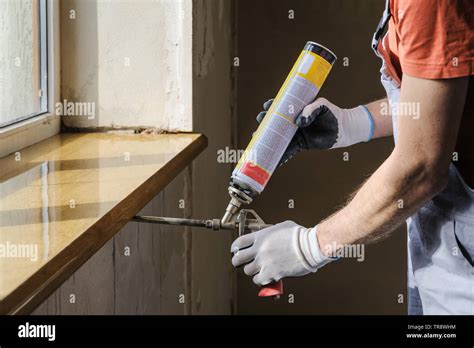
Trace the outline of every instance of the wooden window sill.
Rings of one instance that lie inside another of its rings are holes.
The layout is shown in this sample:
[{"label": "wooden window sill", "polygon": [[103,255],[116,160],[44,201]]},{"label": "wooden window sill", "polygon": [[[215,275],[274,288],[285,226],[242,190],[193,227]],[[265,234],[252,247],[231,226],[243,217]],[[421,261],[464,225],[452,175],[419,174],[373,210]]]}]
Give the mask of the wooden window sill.
[{"label": "wooden window sill", "polygon": [[[62,133],[20,151],[21,159],[13,154],[0,159],[0,314],[20,314],[29,313],[55,290],[110,239],[201,152],[207,145],[207,139],[201,134],[122,135],[99,133]],[[22,249],[22,257],[13,256]]]}]

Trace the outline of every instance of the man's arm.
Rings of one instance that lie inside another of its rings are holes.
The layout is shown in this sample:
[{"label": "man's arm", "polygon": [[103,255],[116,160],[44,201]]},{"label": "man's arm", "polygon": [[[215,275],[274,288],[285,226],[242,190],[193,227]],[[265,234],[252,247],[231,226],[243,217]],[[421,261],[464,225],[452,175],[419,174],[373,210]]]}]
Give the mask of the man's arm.
[{"label": "man's arm", "polygon": [[[378,168],[357,193],[348,205],[329,218],[318,225],[318,239],[321,250],[327,255],[332,252],[331,247],[332,243],[339,245],[357,243],[365,243],[380,239],[392,231],[430,199],[440,192],[447,183],[448,168],[452,158],[467,91],[468,78],[443,79],[433,80],[417,78],[404,74],[401,88],[400,105],[410,105],[405,103],[419,103],[420,117],[416,118],[402,114],[398,118],[398,137],[396,146],[387,160]],[[401,201],[404,208],[399,208]]]},{"label": "man's arm", "polygon": [[371,115],[374,122],[374,134],[373,139],[378,138],[390,136],[393,134],[392,123],[392,119],[390,115],[382,115],[381,111],[382,109],[382,105],[389,106],[387,98],[385,98],[370,103],[365,105],[365,106],[369,111]]},{"label": "man's arm", "polygon": [[[404,74],[401,90],[401,106],[413,104],[415,110],[419,107],[419,115],[398,115],[398,138],[395,148],[389,157],[360,189],[352,200],[346,207],[313,228],[309,229],[290,221],[283,222],[250,234],[243,235],[234,241],[231,247],[233,253],[232,264],[237,267],[245,264],[244,273],[252,277],[255,284],[264,285],[288,276],[301,276],[315,271],[333,260],[333,248],[348,244],[372,242],[385,236],[392,231],[426,202],[443,189],[447,181],[448,170],[456,140],[467,89],[467,78],[432,80],[411,77]],[[365,115],[358,108],[357,115],[363,121]],[[354,109],[345,115],[353,118]],[[401,201],[404,208],[399,209]]]}]

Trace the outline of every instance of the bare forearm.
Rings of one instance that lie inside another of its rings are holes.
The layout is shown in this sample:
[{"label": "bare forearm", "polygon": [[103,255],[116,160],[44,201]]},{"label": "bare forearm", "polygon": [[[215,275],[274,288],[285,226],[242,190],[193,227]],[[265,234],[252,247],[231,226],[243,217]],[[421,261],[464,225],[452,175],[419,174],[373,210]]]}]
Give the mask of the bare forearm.
[{"label": "bare forearm", "polygon": [[422,115],[403,115],[398,118],[399,135],[397,145],[390,156],[365,183],[346,207],[318,225],[318,239],[322,251],[328,253],[332,252],[328,246],[370,242],[382,238],[392,231],[426,202],[440,192],[447,182],[449,164],[454,150],[468,84],[468,78],[431,80],[416,78],[404,74],[399,103],[417,103]]},{"label": "bare forearm", "polygon": [[432,176],[432,168],[422,163],[416,163],[401,159],[395,150],[392,154],[361,188],[347,206],[318,225],[318,238],[321,249],[328,254],[334,245],[338,246],[357,243],[368,243],[382,239],[402,223],[426,202],[439,192],[444,187],[443,176]]},{"label": "bare forearm", "polygon": [[379,138],[393,135],[392,120],[390,114],[386,112],[382,112],[384,109],[385,111],[389,110],[389,106],[387,98],[385,98],[367,104],[365,105],[371,114],[372,118],[374,121],[374,138]]}]

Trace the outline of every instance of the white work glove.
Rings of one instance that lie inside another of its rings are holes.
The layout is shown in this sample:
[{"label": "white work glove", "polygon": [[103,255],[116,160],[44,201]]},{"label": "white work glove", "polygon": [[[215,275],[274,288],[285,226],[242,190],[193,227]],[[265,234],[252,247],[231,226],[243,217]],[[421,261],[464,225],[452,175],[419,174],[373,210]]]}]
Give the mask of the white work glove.
[{"label": "white work glove", "polygon": [[[298,152],[302,150],[321,149],[332,149],[350,146],[357,143],[370,141],[373,137],[374,125],[373,119],[366,107],[361,105],[354,108],[348,109],[340,108],[324,98],[319,98],[312,103],[306,106],[300,114],[295,119],[295,123],[299,128],[288,147],[280,162],[282,164],[289,160]],[[257,121],[260,122],[266,114],[274,100],[272,98],[263,104],[264,111],[260,112],[257,116]]]},{"label": "white work glove", "polygon": [[238,238],[232,243],[231,250],[234,255],[232,259],[232,264],[236,267],[246,264],[244,271],[246,275],[253,276],[253,282],[260,286],[275,282],[284,277],[302,276],[315,271],[335,259],[324,255],[320,250],[317,238],[317,227],[309,229],[301,226],[292,221],[286,221],[250,234],[246,234]]}]

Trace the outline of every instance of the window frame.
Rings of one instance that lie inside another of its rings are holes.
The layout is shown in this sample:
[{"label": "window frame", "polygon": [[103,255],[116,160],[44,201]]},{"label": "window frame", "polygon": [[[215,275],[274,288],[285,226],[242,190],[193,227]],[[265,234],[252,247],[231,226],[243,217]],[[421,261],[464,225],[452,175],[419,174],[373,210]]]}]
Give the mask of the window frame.
[{"label": "window frame", "polygon": [[[60,57],[59,34],[59,0],[39,0],[39,3],[45,1],[46,7],[42,9],[46,11],[46,22],[41,24],[46,27],[46,35],[40,38],[41,46],[46,49],[40,49],[41,55],[48,59],[42,59],[41,73],[46,72],[48,78],[40,77],[41,88],[47,97],[41,99],[42,106],[46,105],[47,111],[33,116],[28,116],[4,127],[0,128],[0,158],[59,133],[60,129],[60,117],[54,113],[54,105],[60,98]],[[45,40],[45,47],[42,45]]]}]

